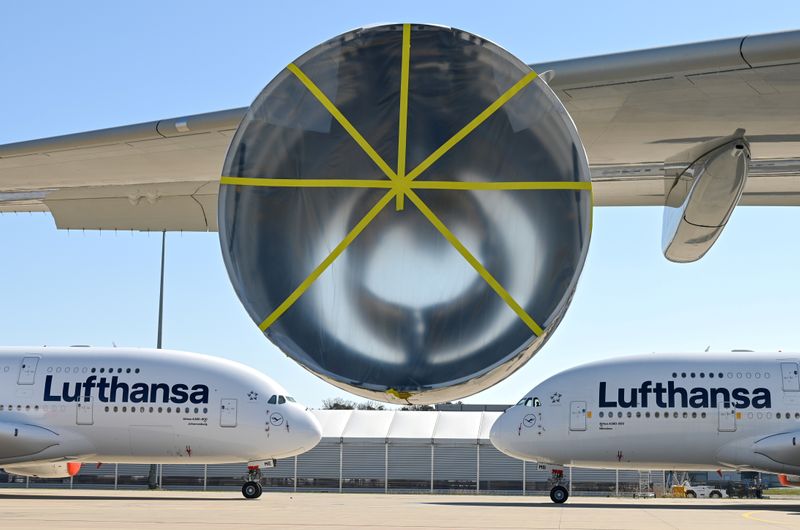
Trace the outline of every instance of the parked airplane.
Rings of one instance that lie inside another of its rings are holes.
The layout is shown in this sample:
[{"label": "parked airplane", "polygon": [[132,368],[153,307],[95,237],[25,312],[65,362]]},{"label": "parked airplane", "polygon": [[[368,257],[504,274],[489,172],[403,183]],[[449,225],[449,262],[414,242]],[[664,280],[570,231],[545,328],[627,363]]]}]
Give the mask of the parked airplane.
[{"label": "parked airplane", "polygon": [[[545,464],[616,469],[750,470],[800,475],[800,385],[798,355],[749,353],[683,355],[651,355],[620,358],[583,365],[555,375],[534,388],[522,399],[497,419],[489,436],[495,447],[513,457]],[[549,493],[555,503],[567,501],[568,489],[556,484]]]},{"label": "parked airplane", "polygon": [[47,478],[77,475],[82,462],[121,463],[185,463],[202,464],[248,462],[248,479],[241,491],[247,499],[261,496],[260,469],[274,465],[276,459],[298,455],[313,448],[320,441],[321,429],[315,417],[270,378],[239,363],[194,353],[149,349],[72,347],[64,348],[41,347],[37,348],[0,348],[0,465],[7,473]]}]

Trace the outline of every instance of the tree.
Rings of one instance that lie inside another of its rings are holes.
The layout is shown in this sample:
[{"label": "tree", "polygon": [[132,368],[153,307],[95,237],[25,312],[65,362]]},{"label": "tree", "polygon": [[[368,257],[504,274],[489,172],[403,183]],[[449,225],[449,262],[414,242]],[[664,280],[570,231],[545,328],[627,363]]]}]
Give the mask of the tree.
[{"label": "tree", "polygon": [[338,397],[334,398],[328,398],[323,400],[322,407],[325,410],[385,410],[385,405],[375,402],[369,401],[358,403]]},{"label": "tree", "polygon": [[402,407],[401,406],[401,410],[408,411],[434,411],[435,409],[433,406],[424,404],[410,404]]}]

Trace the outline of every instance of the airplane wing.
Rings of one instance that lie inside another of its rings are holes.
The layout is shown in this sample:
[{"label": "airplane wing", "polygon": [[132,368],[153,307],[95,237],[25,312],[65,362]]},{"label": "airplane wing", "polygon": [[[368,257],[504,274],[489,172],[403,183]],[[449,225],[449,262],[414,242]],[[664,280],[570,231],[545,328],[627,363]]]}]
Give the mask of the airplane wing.
[{"label": "airplane wing", "polygon": [[[750,149],[749,171],[739,205],[799,205],[800,197],[800,30],[636,51],[531,65],[538,72],[553,72],[549,82],[574,119],[589,155],[596,205],[665,205],[666,186],[676,178],[669,170],[670,160],[702,151],[703,147],[742,130]],[[240,108],[0,146],[0,212],[51,211],[58,228],[216,231],[216,199],[223,160],[231,137],[247,109]]]}]

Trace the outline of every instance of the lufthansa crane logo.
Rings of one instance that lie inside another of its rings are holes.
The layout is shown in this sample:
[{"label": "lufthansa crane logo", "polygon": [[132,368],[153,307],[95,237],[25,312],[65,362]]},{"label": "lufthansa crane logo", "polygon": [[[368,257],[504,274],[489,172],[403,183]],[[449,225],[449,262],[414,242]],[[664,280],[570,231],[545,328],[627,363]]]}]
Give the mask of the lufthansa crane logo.
[{"label": "lufthansa crane logo", "polygon": [[277,413],[272,413],[270,416],[270,423],[274,426],[279,426],[283,424],[284,420],[283,416],[281,414]]},{"label": "lufthansa crane logo", "polygon": [[536,423],[536,418],[534,414],[527,414],[523,419],[523,425],[527,428],[533,427]]}]

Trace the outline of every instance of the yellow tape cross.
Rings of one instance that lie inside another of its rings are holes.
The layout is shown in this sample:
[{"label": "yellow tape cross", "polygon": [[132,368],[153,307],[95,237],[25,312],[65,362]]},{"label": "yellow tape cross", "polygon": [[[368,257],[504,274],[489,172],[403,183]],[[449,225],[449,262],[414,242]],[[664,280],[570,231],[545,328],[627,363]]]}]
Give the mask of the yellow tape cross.
[{"label": "yellow tape cross", "polygon": [[292,63],[287,67],[337,121],[386,176],[388,180],[348,179],[299,179],[222,177],[221,184],[239,186],[285,187],[304,188],[369,188],[389,190],[357,224],[323,261],[312,272],[258,327],[265,332],[346,249],[394,197],[397,211],[404,209],[404,196],[408,197],[417,208],[536,335],[541,335],[544,331],[536,322],[444,224],[415,192],[414,189],[445,190],[581,190],[592,191],[591,182],[481,182],[425,181],[415,180],[425,171],[536,78],[537,74],[533,70],[517,82],[406,175],[408,100],[411,39],[409,24],[403,24],[397,172],[393,170],[342,113],[305,73]]}]

